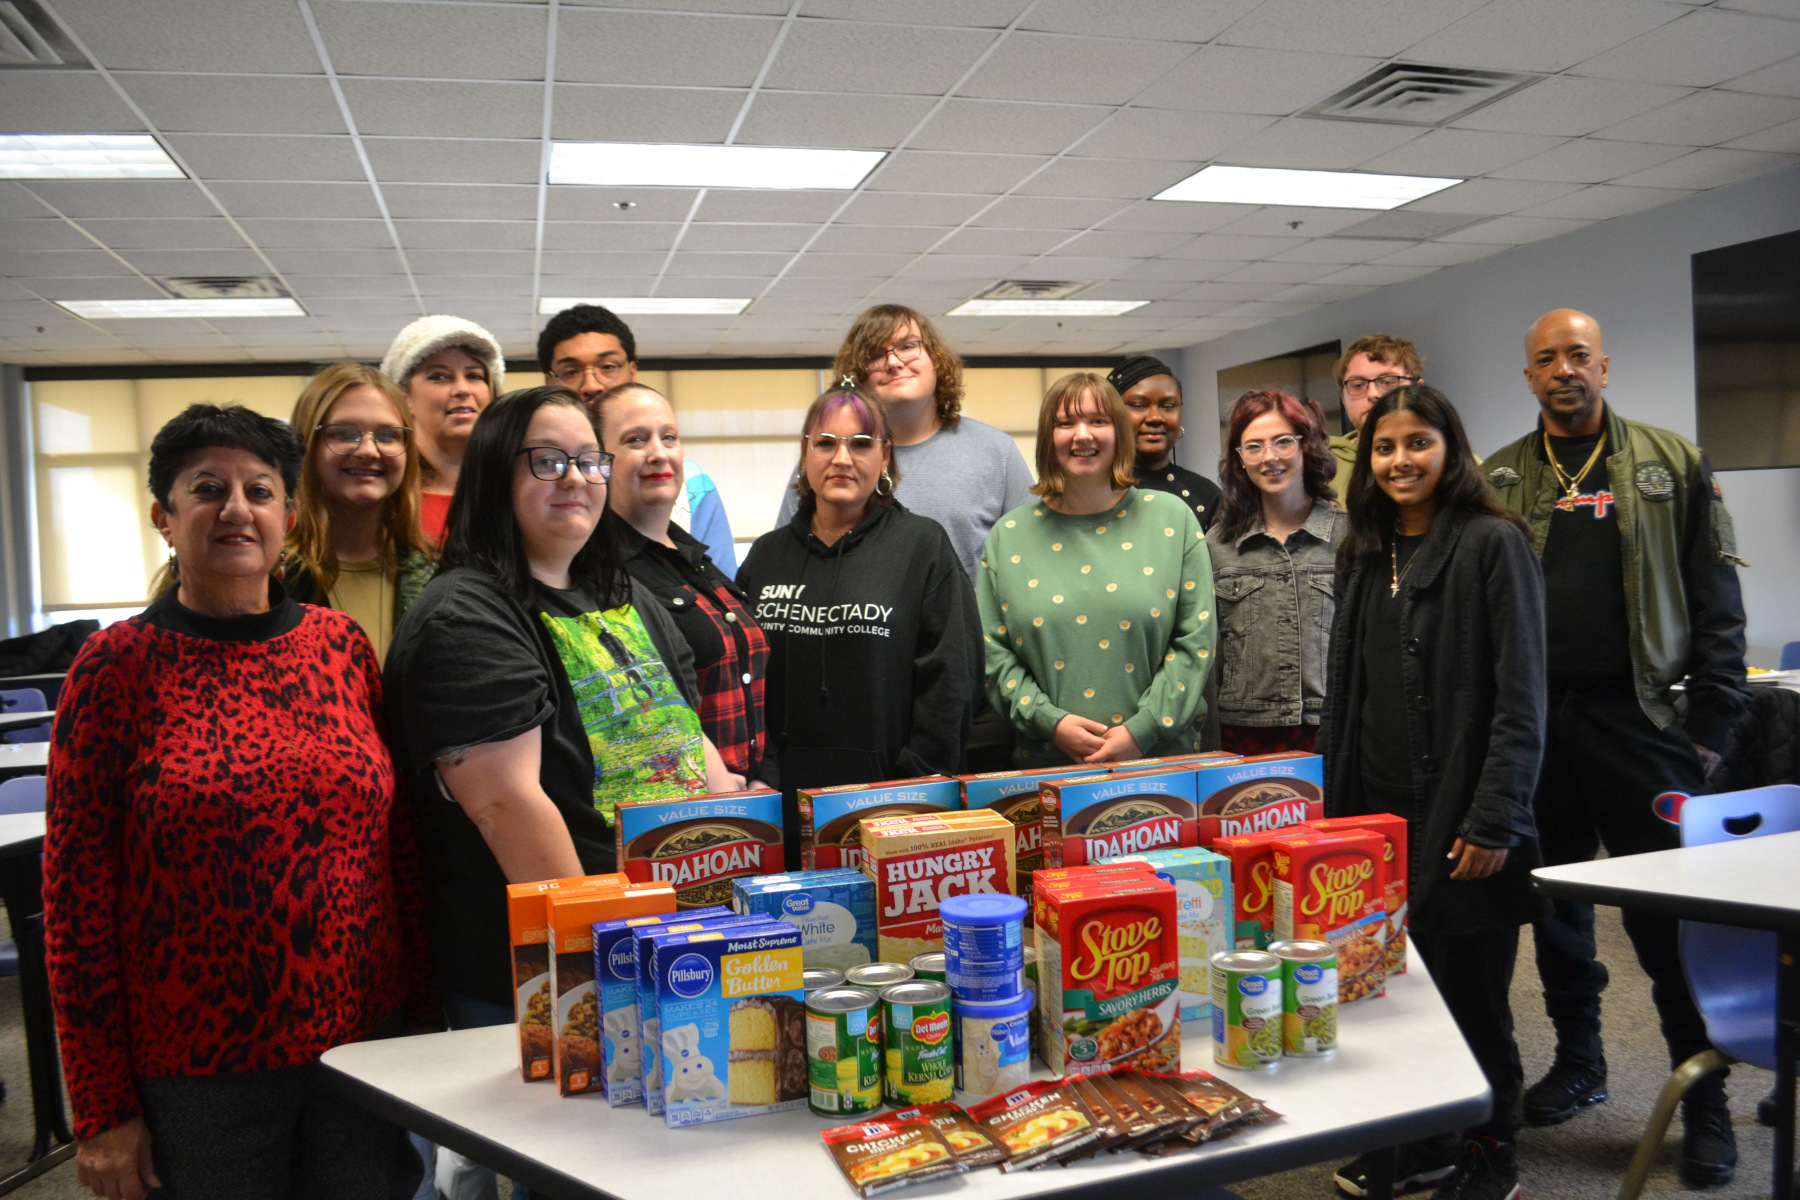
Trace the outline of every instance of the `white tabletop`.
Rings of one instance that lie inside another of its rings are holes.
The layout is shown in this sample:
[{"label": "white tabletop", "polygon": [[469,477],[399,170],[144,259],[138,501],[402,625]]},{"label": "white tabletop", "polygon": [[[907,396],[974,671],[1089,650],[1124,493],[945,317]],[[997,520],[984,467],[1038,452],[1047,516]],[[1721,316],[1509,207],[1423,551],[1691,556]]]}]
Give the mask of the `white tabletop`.
[{"label": "white tabletop", "polygon": [[0,856],[9,856],[9,852],[22,852],[37,848],[41,843],[46,831],[46,820],[44,812],[0,815]]},{"label": "white tabletop", "polygon": [[0,778],[23,774],[43,773],[46,769],[49,743],[44,742],[26,743],[0,743]]},{"label": "white tabletop", "polygon": [[[324,1054],[338,1087],[358,1102],[553,1197],[643,1200],[731,1195],[734,1200],[854,1200],[854,1194],[823,1148],[818,1131],[845,1118],[822,1118],[803,1110],[673,1130],[641,1108],[610,1108],[598,1094],[561,1098],[552,1085],[520,1081],[513,1026],[350,1044]],[[1390,980],[1388,997],[1347,1006],[1340,1012],[1341,1048],[1332,1058],[1285,1061],[1266,1072],[1214,1071],[1284,1114],[1284,1119],[1212,1145],[1154,1160],[1129,1152],[1058,1168],[1006,1174],[992,1168],[908,1190],[908,1196],[992,1200],[1041,1195],[1134,1196],[1223,1184],[1477,1124],[1489,1113],[1489,1090],[1429,978],[1415,960],[1408,975]],[[1183,1067],[1212,1070],[1210,1030],[1197,1030],[1183,1041]]]},{"label": "white tabletop", "polygon": [[8,711],[0,714],[0,729],[11,729],[47,723],[53,720],[55,715],[54,710],[40,710],[38,711]]},{"label": "white tabletop", "polygon": [[1728,842],[1541,868],[1532,873],[1542,892],[1550,896],[1639,909],[1683,918],[1758,929],[1800,933],[1800,833],[1785,833]]}]

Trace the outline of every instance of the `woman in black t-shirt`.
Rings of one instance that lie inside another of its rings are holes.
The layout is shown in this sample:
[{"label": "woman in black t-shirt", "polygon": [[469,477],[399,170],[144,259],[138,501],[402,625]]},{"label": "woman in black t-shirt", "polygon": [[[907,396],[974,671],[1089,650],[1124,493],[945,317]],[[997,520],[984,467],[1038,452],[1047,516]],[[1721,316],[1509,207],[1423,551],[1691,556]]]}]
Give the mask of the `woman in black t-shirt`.
[{"label": "woman in black t-shirt", "polygon": [[[1393,390],[1376,404],[1364,424],[1348,494],[1349,531],[1339,548],[1338,598],[1330,649],[1326,703],[1318,745],[1325,762],[1327,809],[1332,817],[1391,812],[1408,820],[1410,943],[1423,959],[1495,1093],[1493,1116],[1468,1132],[1465,1145],[1421,1143],[1401,1148],[1399,1174],[1417,1185],[1457,1175],[1447,1187],[1479,1186],[1479,1195],[1507,1196],[1518,1180],[1513,1138],[1523,1077],[1507,999],[1521,925],[1535,916],[1528,872],[1540,862],[1531,804],[1542,756],[1547,701],[1542,574],[1523,521],[1494,503],[1454,409],[1439,392],[1421,385]],[[1360,1159],[1337,1172],[1340,1182],[1366,1190],[1370,1166]]]}]

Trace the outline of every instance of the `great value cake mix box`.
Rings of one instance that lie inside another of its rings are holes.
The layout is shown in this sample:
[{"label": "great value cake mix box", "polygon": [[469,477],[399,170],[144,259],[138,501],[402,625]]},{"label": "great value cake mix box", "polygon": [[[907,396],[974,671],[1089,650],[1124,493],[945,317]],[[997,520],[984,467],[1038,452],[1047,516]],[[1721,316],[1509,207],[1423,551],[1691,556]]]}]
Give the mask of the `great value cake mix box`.
[{"label": "great value cake mix box", "polygon": [[1405,818],[1391,814],[1373,814],[1356,817],[1330,818],[1308,822],[1310,827],[1322,833],[1337,833],[1357,829],[1382,834],[1387,840],[1384,868],[1387,883],[1386,892],[1388,931],[1386,950],[1387,975],[1406,974],[1406,932],[1408,917],[1409,882],[1408,869],[1408,826]]},{"label": "great value cake mix box", "polygon": [[667,1125],[675,1127],[734,1119],[803,1106],[809,1087],[806,1044],[801,931],[792,925],[764,920],[752,925],[662,937],[652,940],[653,973],[660,1017],[663,1111]]},{"label": "great value cake mix box", "polygon": [[1324,817],[1322,759],[1316,754],[1293,752],[1245,758],[1237,761],[1198,765],[1195,770],[1198,813],[1198,846],[1210,846],[1219,838],[1267,831]]},{"label": "great value cake mix box", "polygon": [[552,1078],[555,1035],[552,1028],[553,998],[551,989],[549,934],[545,893],[563,890],[617,890],[629,881],[621,873],[507,885],[507,906],[514,984],[515,1020],[518,1032],[521,1076],[527,1081],[547,1081]]},{"label": "great value cake mix box", "polygon": [[1036,942],[1039,958],[1038,1005],[1044,1060],[1054,1074],[1093,1074],[1127,1066],[1146,1071],[1179,1070],[1181,1021],[1178,992],[1180,962],[1175,887],[1168,881],[1145,875],[1120,875],[1096,878],[1091,887],[1055,886],[1043,893]]},{"label": "great value cake mix box", "polygon": [[1051,866],[1072,866],[1155,849],[1196,845],[1195,770],[1178,766],[1116,774],[1092,775],[1043,782],[1040,789],[1046,863]]},{"label": "great value cake mix box", "polygon": [[643,927],[683,923],[699,929],[704,918],[733,915],[730,909],[720,906],[677,913],[650,915],[596,923],[592,927],[594,974],[600,1007],[603,1086],[609,1105],[618,1107],[643,1101],[642,1062],[643,1045],[638,999],[638,969],[633,931]]},{"label": "great value cake mix box", "polygon": [[728,914],[633,930],[634,956],[638,965],[638,997],[642,1098],[647,1111],[655,1115],[663,1112],[660,1018],[653,966],[654,944],[660,938],[717,929],[745,927],[765,922],[763,917]]},{"label": "great value cake mix box", "polygon": [[592,927],[598,922],[675,912],[674,889],[662,884],[629,884],[614,890],[591,891],[579,889],[545,892],[549,943],[554,1044],[553,1075],[563,1096],[602,1089],[599,1012],[593,953]]},{"label": "great value cake mix box", "polygon": [[1386,837],[1357,829],[1327,835],[1309,830],[1277,836],[1271,845],[1274,868],[1273,931],[1276,941],[1296,938],[1331,942],[1338,950],[1339,999],[1342,1004],[1385,994],[1387,913],[1385,867]]},{"label": "great value cake mix box", "polygon": [[963,807],[968,810],[989,809],[1007,818],[1015,827],[1016,895],[1029,896],[1032,872],[1043,866],[1040,784],[1047,780],[1094,774],[1097,769],[1084,765],[1042,770],[1019,770],[959,776],[963,791]]},{"label": "great value cake mix box", "polygon": [[802,930],[805,966],[845,969],[875,960],[877,949],[874,884],[870,878],[857,870],[840,869],[741,879],[734,882],[733,907],[739,913],[761,915],[793,924]]},{"label": "great value cake mix box", "polygon": [[961,785],[954,778],[938,775],[863,785],[850,785],[814,790],[801,789],[797,794],[801,825],[802,866],[808,870],[860,866],[861,846],[858,824],[863,819],[961,809]]},{"label": "great value cake mix box", "polygon": [[1230,859],[1199,847],[1152,851],[1111,862],[1139,861],[1151,867],[1159,878],[1169,881],[1176,890],[1180,969],[1179,1000],[1183,1021],[1211,1021],[1212,1010],[1210,962],[1212,955],[1234,948],[1234,920]]},{"label": "great value cake mix box", "polygon": [[943,928],[938,905],[949,896],[990,892],[1010,895],[1015,875],[1015,840],[1012,824],[995,812],[984,810],[865,820],[862,824],[862,870],[875,884],[879,959],[906,964],[913,955],[943,949]]},{"label": "great value cake mix box", "polygon": [[648,801],[622,801],[617,807],[615,834],[618,864],[630,879],[663,882],[674,887],[682,909],[730,903],[733,879],[785,870],[781,796],[777,791],[755,791]]}]

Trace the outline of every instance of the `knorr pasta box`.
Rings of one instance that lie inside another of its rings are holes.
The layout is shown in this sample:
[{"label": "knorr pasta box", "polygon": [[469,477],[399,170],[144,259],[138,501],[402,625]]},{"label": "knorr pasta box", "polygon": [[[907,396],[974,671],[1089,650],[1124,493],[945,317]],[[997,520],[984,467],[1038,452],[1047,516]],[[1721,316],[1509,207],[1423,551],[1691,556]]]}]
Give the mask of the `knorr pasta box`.
[{"label": "knorr pasta box", "polygon": [[555,1037],[552,1027],[552,1003],[549,935],[545,894],[560,890],[615,890],[629,881],[618,873],[507,885],[507,904],[514,984],[515,1019],[518,1031],[521,1076],[527,1081],[548,1081],[552,1076]]},{"label": "knorr pasta box", "polygon": [[632,880],[664,882],[674,887],[682,909],[731,903],[733,879],[782,871],[785,867],[781,799],[779,792],[755,791],[648,801],[623,801],[616,807],[615,834],[618,864]]},{"label": "knorr pasta box", "polygon": [[1199,827],[1197,845],[1210,846],[1219,838],[1267,831],[1324,817],[1322,759],[1318,755],[1298,751],[1245,758],[1234,762],[1200,765],[1195,768]]},{"label": "knorr pasta box", "polygon": [[1043,782],[1040,789],[1046,861],[1050,866],[1072,866],[1155,849],[1196,845],[1195,769],[1177,766],[1118,774],[1092,775]]},{"label": "knorr pasta box", "polygon": [[1273,840],[1285,834],[1303,832],[1311,827],[1302,825],[1215,839],[1212,850],[1230,860],[1233,903],[1232,940],[1236,949],[1264,949],[1273,940],[1274,916],[1273,905],[1274,885]]},{"label": "knorr pasta box", "polygon": [[990,809],[1007,818],[1016,830],[1016,895],[1029,896],[1031,874],[1043,864],[1040,784],[1047,780],[1094,774],[1096,769],[1084,765],[1042,770],[1018,770],[959,776],[963,791],[963,807],[969,810]]},{"label": "knorr pasta box", "polygon": [[798,793],[801,833],[802,866],[807,870],[840,867],[860,868],[861,846],[858,824],[864,818],[958,810],[962,806],[961,785],[951,777],[935,775],[863,785],[849,785],[815,790],[801,789]]},{"label": "knorr pasta box", "polygon": [[1339,1002],[1346,1003],[1385,993],[1387,916],[1385,867],[1386,839],[1382,834],[1353,830],[1331,835],[1309,831],[1278,836],[1271,842],[1274,867],[1274,935],[1277,940],[1298,939],[1326,941],[1338,948]]},{"label": "knorr pasta box", "polygon": [[614,890],[586,891],[581,889],[545,892],[549,941],[554,1041],[553,1074],[563,1095],[602,1090],[603,1082],[598,996],[593,951],[593,927],[597,922],[675,912],[675,890],[663,884],[629,884]]},{"label": "knorr pasta box", "polygon": [[1180,1035],[1178,930],[1175,887],[1169,882],[1151,877],[1116,876],[1087,888],[1051,888],[1043,895],[1036,941],[1039,958],[1038,1010],[1045,1064],[1057,1074],[1092,1074],[1126,1066],[1148,1071],[1179,1070]]},{"label": "knorr pasta box", "polygon": [[1387,975],[1406,974],[1406,933],[1409,888],[1408,867],[1408,827],[1405,818],[1391,814],[1373,814],[1357,817],[1330,818],[1307,822],[1312,828],[1325,833],[1337,833],[1352,829],[1361,829],[1382,834],[1387,840],[1385,860],[1388,933],[1386,949]]},{"label": "knorr pasta box", "polygon": [[1011,894],[1015,877],[1015,829],[1005,817],[987,810],[865,820],[861,823],[862,869],[875,884],[879,959],[906,964],[915,954],[943,949],[943,928],[938,906],[946,897],[982,893]]},{"label": "knorr pasta box", "polygon": [[1234,918],[1230,860],[1214,852],[1197,848],[1158,850],[1116,861],[1142,861],[1176,889],[1180,968],[1179,1000],[1183,1022],[1210,1022],[1212,1008],[1210,963],[1212,955],[1234,948]]}]

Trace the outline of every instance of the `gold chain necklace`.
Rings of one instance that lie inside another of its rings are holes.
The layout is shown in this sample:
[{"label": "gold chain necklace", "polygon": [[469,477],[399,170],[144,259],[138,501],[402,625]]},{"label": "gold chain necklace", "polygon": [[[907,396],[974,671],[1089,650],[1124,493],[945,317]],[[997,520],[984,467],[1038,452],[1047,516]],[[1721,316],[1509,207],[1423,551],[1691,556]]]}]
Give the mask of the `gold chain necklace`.
[{"label": "gold chain necklace", "polygon": [[1565,488],[1565,498],[1571,502],[1576,499],[1581,483],[1600,459],[1606,444],[1606,433],[1602,432],[1591,455],[1578,473],[1571,477],[1563,470],[1552,449],[1547,429],[1543,434],[1546,455],[1560,486]]},{"label": "gold chain necklace", "polygon": [[1417,551],[1410,558],[1405,570],[1399,568],[1397,558],[1398,537],[1401,536],[1397,525],[1394,537],[1390,544],[1390,560],[1392,572],[1390,590],[1390,596],[1397,595],[1399,585],[1405,574],[1410,571],[1411,567],[1417,560]]}]

